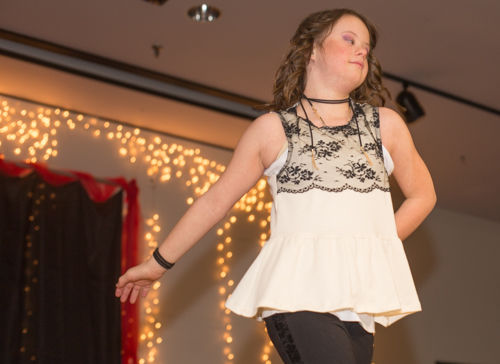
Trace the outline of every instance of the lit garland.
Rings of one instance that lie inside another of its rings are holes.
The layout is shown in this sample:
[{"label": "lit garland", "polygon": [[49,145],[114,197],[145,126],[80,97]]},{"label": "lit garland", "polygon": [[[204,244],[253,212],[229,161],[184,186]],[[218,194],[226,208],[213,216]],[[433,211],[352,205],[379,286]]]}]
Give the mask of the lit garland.
[{"label": "lit garland", "polygon": [[[143,302],[144,314],[144,321],[139,338],[139,344],[147,350],[147,359],[139,358],[139,364],[154,363],[158,353],[157,344],[161,344],[163,342],[163,338],[158,334],[158,330],[162,328],[162,324],[158,319],[160,299],[158,291],[161,285],[162,284],[158,281],[153,284],[152,289]],[[146,224],[149,228],[144,237],[147,245],[147,257],[151,256],[154,250],[158,245],[156,234],[160,232],[161,228],[158,221],[159,219],[159,214],[155,214],[150,218],[146,219]]]},{"label": "lit garland", "polygon": [[[29,111],[23,108],[19,111],[10,105],[8,99],[4,97],[1,102],[0,119],[0,148],[5,149],[10,142],[14,155],[31,162],[46,161],[58,155],[58,141],[56,137],[59,128],[66,126],[70,131],[83,129],[96,138],[103,137],[110,141],[119,141],[118,155],[128,160],[132,164],[142,161],[147,165],[147,175],[162,182],[167,182],[174,176],[179,179],[183,177],[185,186],[191,188],[194,194],[186,199],[186,204],[191,205],[197,197],[201,196],[215,183],[226,168],[223,164],[202,157],[198,148],[188,148],[176,143],[168,144],[158,135],[148,138],[141,136],[141,130],[115,122],[104,121],[58,108],[38,106],[35,111]],[[158,319],[160,301],[158,293],[161,283],[157,281],[143,304],[145,312],[144,324],[140,330],[139,343],[147,348],[147,358],[139,358],[139,364],[154,363],[158,354],[157,345],[164,341],[157,333],[163,325]],[[257,222],[261,230],[259,244],[262,248],[268,237],[271,202],[265,202],[266,179],[262,179],[234,205],[233,210],[245,212],[249,223]],[[232,240],[229,229],[238,219],[233,215],[223,222],[217,230],[217,235],[220,240],[216,246],[218,253],[216,264],[218,268],[219,293],[223,298],[235,282],[230,276],[230,268],[228,264],[234,254],[230,248]],[[223,353],[227,363],[231,363],[235,358],[231,345],[233,341],[230,311],[224,307],[224,300],[220,300],[220,308],[224,313]],[[145,222],[149,230],[144,237],[148,248],[146,256],[149,257],[158,244],[155,234],[160,233],[159,216],[155,214]],[[262,350],[261,361],[266,364],[271,364],[270,356],[272,344],[268,338]],[[256,216],[266,214],[267,218],[259,220]]]},{"label": "lit garland", "polygon": [[[217,258],[217,265],[221,268],[218,268],[218,276],[220,283],[218,291],[221,296],[225,298],[227,291],[226,285],[230,287],[234,285],[234,281],[229,278],[229,267],[226,263],[232,258],[233,254],[229,247],[233,239],[229,235],[229,230],[232,224],[234,224],[237,220],[236,216],[231,216],[228,220],[222,223],[222,227],[218,228],[216,233],[220,240],[216,247],[219,254]],[[231,343],[234,341],[231,333],[232,329],[231,319],[229,315],[231,310],[224,308],[225,299],[220,301],[220,308],[224,313],[223,321],[224,325],[224,330],[223,339],[225,343],[223,350],[223,354],[230,364],[234,359],[234,354],[231,349]]]},{"label": "lit garland", "polygon": [[[254,188],[253,188],[246,194],[235,204],[234,209],[246,212],[248,215],[246,220],[250,223],[257,223],[257,218],[255,214],[262,215],[264,212],[267,218],[258,220],[258,225],[261,230],[259,243],[260,247],[263,247],[269,235],[270,211],[272,206],[272,202],[264,202],[265,196],[265,192],[267,185],[267,181],[262,178],[258,182]],[[263,348],[261,358],[262,362],[266,364],[272,364],[270,358],[272,343],[268,338],[267,331],[264,326],[266,339],[266,343]],[[233,280],[228,278],[227,285],[232,285]],[[228,220],[231,222],[232,217]],[[232,252],[228,252],[229,255]],[[220,229],[218,231],[219,234]]]},{"label": "lit garland", "polygon": [[[237,222],[237,218],[233,215],[223,222],[216,232],[220,239],[216,247],[219,254],[217,258],[217,265],[220,267],[218,277],[221,282],[219,286],[219,294],[225,297],[227,292],[227,287],[233,287],[234,281],[230,276],[230,269],[227,263],[233,256],[230,246],[232,239],[230,235],[230,228]],[[252,223],[256,222],[255,212],[260,213],[265,211],[269,212],[272,203],[265,203],[261,200],[265,197],[264,191],[267,185],[266,179],[260,179],[255,187],[253,188],[236,203],[233,209],[243,211],[249,214],[247,217],[248,222]],[[235,357],[231,349],[231,344],[233,341],[232,332],[232,326],[229,314],[230,310],[224,307],[225,300],[221,300],[220,307],[224,314],[224,325],[225,331],[223,335],[223,339],[225,343],[223,350],[224,355],[227,360],[226,363],[232,363]],[[268,219],[261,219],[258,226],[265,231],[260,234],[260,238],[259,245],[262,247],[267,239],[268,231],[269,215]],[[269,340],[264,347],[261,359],[266,364],[271,364],[269,357],[272,345]]]},{"label": "lit garland", "polygon": [[[33,210],[28,219],[28,233],[25,235],[24,276],[26,284],[23,291],[25,296],[24,303],[24,311],[22,314],[22,329],[20,353],[22,359],[26,361],[29,360],[34,362],[38,359],[34,353],[37,348],[33,346],[33,342],[27,336],[28,332],[35,330],[36,324],[32,318],[37,310],[36,305],[32,305],[39,289],[38,282],[39,262],[36,258],[36,254],[33,245],[34,242],[39,241],[34,237],[40,234],[40,205],[46,200],[45,183],[41,182],[35,186],[35,191],[27,194],[28,198],[33,200]],[[55,193],[50,193],[50,200],[55,199]]]},{"label": "lit garland", "polygon": [[[52,157],[57,156],[57,148],[58,142],[56,138],[57,130],[61,125],[61,121],[57,118],[61,113],[60,109],[38,108],[37,112],[23,109],[18,112],[16,109],[10,106],[7,100],[2,100],[1,104],[0,123],[0,134],[5,135],[5,140],[0,140],[0,147],[7,142],[11,142],[14,145],[13,152],[16,156],[25,155],[25,160],[35,163],[40,159],[45,161]],[[67,111],[63,113],[66,117],[70,114]],[[52,115],[56,117],[54,121]]]}]

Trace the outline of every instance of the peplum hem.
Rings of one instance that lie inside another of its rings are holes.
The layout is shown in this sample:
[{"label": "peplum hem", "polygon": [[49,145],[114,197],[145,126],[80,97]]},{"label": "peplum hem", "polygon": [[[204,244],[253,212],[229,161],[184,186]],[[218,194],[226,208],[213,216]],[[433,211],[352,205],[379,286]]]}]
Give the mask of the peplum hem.
[{"label": "peplum hem", "polygon": [[388,326],[403,317],[421,310],[420,304],[402,244],[398,237],[349,236],[301,234],[291,236],[273,236],[264,246],[257,257],[227,300],[225,306],[238,315],[260,319],[263,310],[332,312],[348,310],[361,314],[372,315],[377,323]]}]

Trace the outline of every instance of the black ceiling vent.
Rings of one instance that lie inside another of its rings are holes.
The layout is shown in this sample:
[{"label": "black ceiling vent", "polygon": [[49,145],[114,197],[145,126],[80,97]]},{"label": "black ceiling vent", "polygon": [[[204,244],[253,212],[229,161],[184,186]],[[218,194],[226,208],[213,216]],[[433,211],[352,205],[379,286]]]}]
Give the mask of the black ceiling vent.
[{"label": "black ceiling vent", "polygon": [[144,1],[158,5],[162,5],[164,4],[169,0],[142,0]]}]

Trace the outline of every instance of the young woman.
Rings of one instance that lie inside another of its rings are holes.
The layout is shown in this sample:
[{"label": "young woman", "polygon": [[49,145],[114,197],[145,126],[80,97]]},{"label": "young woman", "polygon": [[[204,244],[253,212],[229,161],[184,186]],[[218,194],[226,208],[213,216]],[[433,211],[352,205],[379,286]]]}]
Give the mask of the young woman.
[{"label": "young woman", "polygon": [[[134,303],[139,295],[145,296],[152,284],[214,225],[223,218],[237,200],[252,187],[263,174],[267,175],[273,198],[271,237],[225,304],[236,314],[264,319],[271,339],[285,363],[326,364],[367,364],[371,362],[375,321],[386,326],[404,316],[421,309],[401,241],[413,232],[433,208],[436,198],[430,174],[415,148],[405,123],[397,113],[381,106],[385,103],[380,67],[373,53],[376,42],[376,30],[365,17],[349,9],[335,9],[312,14],[301,23],[292,39],[289,52],[278,70],[274,87],[274,102],[269,106],[272,111],[256,119],[242,136],[226,171],[212,188],[195,202],[173,229],[151,259],[127,271],[117,282],[116,296]],[[392,207],[388,177],[391,171],[405,196],[405,200],[395,214]]]}]

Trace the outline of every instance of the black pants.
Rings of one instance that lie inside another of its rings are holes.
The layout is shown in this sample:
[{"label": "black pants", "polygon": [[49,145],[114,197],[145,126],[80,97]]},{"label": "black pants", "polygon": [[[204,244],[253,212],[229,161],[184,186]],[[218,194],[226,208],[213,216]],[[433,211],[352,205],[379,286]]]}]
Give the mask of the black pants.
[{"label": "black pants", "polygon": [[358,322],[343,322],[335,315],[328,313],[319,313],[307,311],[278,313],[264,319],[269,336],[285,364],[370,364],[373,352],[373,335],[363,329]]}]

